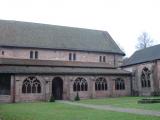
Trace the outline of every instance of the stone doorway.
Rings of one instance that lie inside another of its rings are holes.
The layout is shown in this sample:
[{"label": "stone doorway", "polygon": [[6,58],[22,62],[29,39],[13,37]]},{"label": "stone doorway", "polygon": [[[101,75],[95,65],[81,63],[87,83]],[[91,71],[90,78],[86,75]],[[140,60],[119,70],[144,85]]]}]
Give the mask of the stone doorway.
[{"label": "stone doorway", "polygon": [[62,100],[63,98],[63,80],[59,77],[55,77],[52,81],[52,94],[56,100]]}]

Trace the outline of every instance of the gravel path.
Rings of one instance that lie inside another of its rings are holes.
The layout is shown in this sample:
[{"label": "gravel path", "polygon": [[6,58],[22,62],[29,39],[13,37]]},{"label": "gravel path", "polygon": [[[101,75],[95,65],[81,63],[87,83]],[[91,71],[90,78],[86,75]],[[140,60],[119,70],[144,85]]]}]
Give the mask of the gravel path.
[{"label": "gravel path", "polygon": [[160,111],[148,110],[138,109],[130,108],[126,108],[116,107],[109,105],[100,105],[86,104],[79,103],[66,101],[58,101],[58,102],[67,104],[72,105],[78,106],[82,107],[95,109],[102,110],[113,111],[118,112],[122,112],[136,114],[143,115],[158,116],[160,117]]}]

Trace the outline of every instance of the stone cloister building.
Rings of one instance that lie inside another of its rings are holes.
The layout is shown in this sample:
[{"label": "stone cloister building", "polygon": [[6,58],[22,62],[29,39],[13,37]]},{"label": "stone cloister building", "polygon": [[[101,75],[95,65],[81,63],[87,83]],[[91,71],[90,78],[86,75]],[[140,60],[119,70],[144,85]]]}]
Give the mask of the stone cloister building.
[{"label": "stone cloister building", "polygon": [[156,45],[151,47],[136,51],[126,62],[123,66],[123,70],[124,69],[128,71],[132,72],[132,80],[131,85],[132,93],[133,95],[148,96],[160,96],[160,60],[160,54],[159,49],[160,51],[160,45]]},{"label": "stone cloister building", "polygon": [[108,32],[103,31],[69,27],[50,25],[34,23],[20,22],[16,21],[8,21],[0,20],[0,102],[12,102],[35,101],[48,101],[52,95],[56,98],[55,99],[73,100],[78,92],[81,99],[92,98],[101,98],[106,97],[125,96],[131,94],[131,76],[130,72],[128,72],[119,68],[122,64],[122,58],[124,54],[117,45],[109,34]]}]

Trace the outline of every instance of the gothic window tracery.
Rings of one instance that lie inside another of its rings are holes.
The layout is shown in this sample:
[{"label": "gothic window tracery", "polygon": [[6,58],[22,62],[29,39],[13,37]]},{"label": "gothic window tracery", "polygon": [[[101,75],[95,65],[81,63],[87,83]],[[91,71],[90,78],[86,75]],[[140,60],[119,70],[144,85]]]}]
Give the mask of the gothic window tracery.
[{"label": "gothic window tracery", "polygon": [[108,88],[106,79],[102,77],[101,77],[97,79],[96,78],[95,86],[95,90],[97,91],[101,91],[109,89]]},{"label": "gothic window tracery", "polygon": [[119,78],[118,77],[115,81],[115,89],[118,90],[125,90],[125,81],[123,79]]},{"label": "gothic window tracery", "polygon": [[22,89],[22,93],[41,93],[41,84],[39,80],[35,77],[30,77],[26,78],[23,82]]},{"label": "gothic window tracery", "polygon": [[143,88],[146,87],[151,87],[150,78],[151,73],[149,69],[146,67],[144,67],[141,74],[141,85]]},{"label": "gothic window tracery", "polygon": [[77,78],[74,82],[73,87],[73,91],[87,91],[88,89],[88,84],[86,80],[87,79],[85,79],[81,77]]}]

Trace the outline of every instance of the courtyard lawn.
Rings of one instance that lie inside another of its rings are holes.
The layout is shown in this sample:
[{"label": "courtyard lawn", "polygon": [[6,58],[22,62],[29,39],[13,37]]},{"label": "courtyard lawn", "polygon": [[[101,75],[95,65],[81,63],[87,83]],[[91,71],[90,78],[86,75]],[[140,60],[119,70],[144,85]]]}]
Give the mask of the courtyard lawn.
[{"label": "courtyard lawn", "polygon": [[0,120],[108,120],[106,119],[111,120],[159,120],[160,118],[160,117],[151,116],[147,116],[131,114],[126,113],[114,112],[99,110],[90,109],[73,106],[60,103],[45,103],[41,102],[39,103],[25,103],[7,104],[0,104]]},{"label": "courtyard lawn", "polygon": [[[147,98],[145,97],[119,97],[115,98],[111,98],[99,99],[94,99],[82,100],[78,102],[88,104],[103,105],[110,105],[120,107],[129,108],[133,108],[144,109],[155,110],[160,111],[160,103],[146,104],[138,104],[137,101],[143,98]],[[160,97],[155,97],[156,98],[160,98]],[[150,97],[153,98],[154,98],[154,97]]]}]

